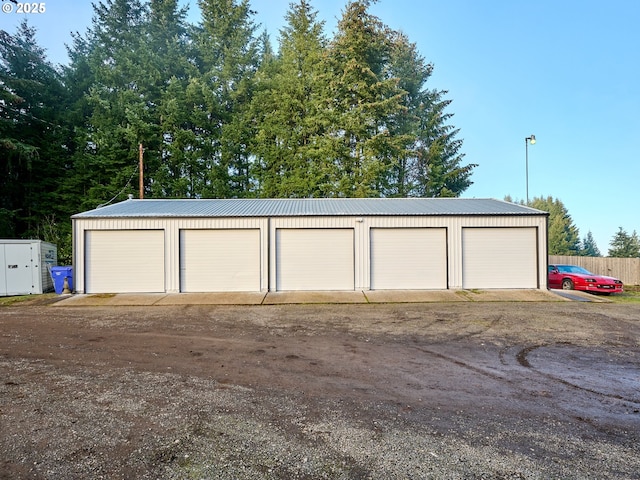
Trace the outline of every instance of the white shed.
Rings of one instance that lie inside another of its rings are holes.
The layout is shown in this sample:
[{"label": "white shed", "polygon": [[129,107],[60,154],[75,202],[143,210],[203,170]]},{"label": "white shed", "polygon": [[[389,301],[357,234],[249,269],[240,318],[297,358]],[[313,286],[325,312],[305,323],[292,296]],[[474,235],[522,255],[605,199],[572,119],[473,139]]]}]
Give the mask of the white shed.
[{"label": "white shed", "polygon": [[0,296],[39,294],[53,291],[54,287],[49,269],[57,264],[57,247],[53,244],[38,240],[0,239],[0,264],[3,268],[0,272]]},{"label": "white shed", "polygon": [[547,212],[494,199],[424,198],[398,199],[268,199],[130,200],[78,214],[73,216],[75,290],[79,293],[261,291],[329,290],[401,290],[494,288],[517,289],[546,289],[547,247]]}]

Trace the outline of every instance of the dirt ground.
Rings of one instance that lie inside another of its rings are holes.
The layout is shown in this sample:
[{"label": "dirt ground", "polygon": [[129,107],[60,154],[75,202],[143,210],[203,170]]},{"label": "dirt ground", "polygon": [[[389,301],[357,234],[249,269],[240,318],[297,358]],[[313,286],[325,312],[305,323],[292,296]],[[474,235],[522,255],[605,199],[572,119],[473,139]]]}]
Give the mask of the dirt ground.
[{"label": "dirt ground", "polygon": [[271,478],[418,479],[640,478],[640,305],[573,302],[513,302],[347,305],[88,307],[62,307],[35,303],[0,307],[0,479],[238,479]]}]

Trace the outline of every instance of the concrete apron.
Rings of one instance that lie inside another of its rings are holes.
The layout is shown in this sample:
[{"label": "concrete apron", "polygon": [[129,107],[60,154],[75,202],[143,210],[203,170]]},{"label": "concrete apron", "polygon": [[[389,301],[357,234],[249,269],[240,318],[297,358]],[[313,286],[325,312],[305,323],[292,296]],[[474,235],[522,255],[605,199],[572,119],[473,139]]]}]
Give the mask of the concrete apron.
[{"label": "concrete apron", "polygon": [[432,290],[426,291],[406,290],[354,291],[266,292],[224,292],[200,293],[89,294],[64,295],[54,306],[159,306],[182,305],[271,305],[294,304],[336,304],[423,303],[476,302],[550,302],[575,301],[608,302],[607,298],[581,292],[572,291],[569,295],[562,291],[546,290]]}]

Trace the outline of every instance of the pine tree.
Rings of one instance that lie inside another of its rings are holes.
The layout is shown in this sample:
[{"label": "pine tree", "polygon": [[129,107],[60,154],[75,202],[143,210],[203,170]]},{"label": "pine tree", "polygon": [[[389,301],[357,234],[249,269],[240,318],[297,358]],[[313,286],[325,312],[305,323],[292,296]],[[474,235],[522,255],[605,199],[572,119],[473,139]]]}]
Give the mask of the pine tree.
[{"label": "pine tree", "polygon": [[257,92],[253,102],[253,112],[258,125],[253,150],[259,160],[256,171],[260,195],[268,197],[305,197],[324,196],[328,181],[325,174],[327,154],[322,149],[326,125],[325,108],[327,104],[327,69],[325,57],[326,41],[322,34],[323,24],[316,21],[317,12],[313,11],[306,0],[302,0],[296,4],[292,4],[287,16],[287,24],[280,34],[280,49],[278,58],[264,59],[257,78]]},{"label": "pine tree", "polygon": [[55,194],[58,184],[65,174],[64,168],[66,128],[62,116],[67,99],[59,73],[46,59],[45,50],[37,44],[35,29],[24,20],[19,26],[15,34],[11,35],[3,29],[0,33],[0,237],[35,237],[39,235],[45,214],[55,224],[61,213],[59,200]]},{"label": "pine tree", "polygon": [[90,173],[87,189],[87,201],[95,206],[113,200],[126,198],[126,194],[136,192],[134,179],[137,175],[139,144],[150,145],[158,134],[153,121],[155,106],[147,88],[149,81],[145,78],[146,70],[141,63],[142,46],[146,40],[144,19],[148,16],[148,9],[138,0],[109,0],[105,3],[96,4],[93,24],[87,35],[89,49],[87,61],[93,75],[93,81],[87,96],[91,112],[88,121],[85,167]]},{"label": "pine tree", "polygon": [[448,124],[451,118],[446,92],[426,89],[433,67],[423,59],[406,36],[391,30],[367,10],[374,0],[351,1],[344,11],[334,38],[328,39],[308,0],[292,4],[279,40],[278,55],[272,53],[266,33],[256,38],[249,0],[199,0],[203,22],[198,26],[188,25],[180,0],[105,0],[95,4],[93,24],[83,35],[76,33],[69,51],[70,64],[58,70],[47,63],[43,49],[36,44],[34,31],[24,24],[16,35],[0,32],[0,169],[0,234],[8,237],[53,232],[70,246],[70,215],[137,193],[138,147],[142,143],[145,149],[144,194],[148,197],[208,197],[457,196],[469,186],[473,165],[463,165],[458,130]]},{"label": "pine tree", "polygon": [[610,243],[610,247],[608,252],[608,256],[622,258],[633,258],[640,257],[640,239],[635,229],[630,236],[621,226],[619,229],[613,237]]},{"label": "pine tree", "polygon": [[179,8],[177,0],[150,0],[150,19],[148,25],[148,40],[144,46],[144,53],[148,58],[145,62],[150,83],[147,88],[156,106],[156,116],[154,121],[158,123],[159,135],[153,139],[156,143],[149,145],[147,162],[150,194],[159,197],[195,197],[204,189],[204,183],[202,179],[205,174],[199,167],[198,157],[193,148],[196,139],[195,126],[190,114],[187,91],[190,81],[198,76],[197,68],[188,61],[196,54],[190,44],[189,26],[186,22],[187,8]]},{"label": "pine tree", "polygon": [[550,196],[546,198],[535,198],[527,205],[529,206],[549,213],[548,244],[548,253],[551,255],[579,255],[580,251],[580,245],[579,232],[565,206],[559,199],[555,199]]},{"label": "pine tree", "polygon": [[251,143],[253,132],[249,106],[253,94],[255,73],[258,67],[259,44],[255,36],[255,29],[248,0],[199,0],[204,24],[196,36],[198,51],[197,61],[201,77],[190,85],[190,92],[195,103],[194,119],[198,133],[197,148],[210,175],[202,195],[212,197],[244,197],[252,195],[251,162],[251,153],[248,147]]},{"label": "pine tree", "polygon": [[160,159],[160,163],[153,174],[151,189],[152,194],[157,197],[182,198],[196,198],[200,196],[205,188],[207,174],[203,167],[199,152],[196,148],[198,135],[189,105],[189,96],[187,91],[190,83],[173,75],[168,81],[159,106],[160,120],[160,125],[163,135]]},{"label": "pine tree", "polygon": [[331,91],[334,101],[328,107],[333,114],[331,129],[327,132],[332,144],[332,154],[335,164],[335,196],[360,197],[380,196],[386,188],[387,174],[396,160],[397,152],[404,150],[405,138],[391,135],[390,130],[394,118],[404,107],[402,103],[405,92],[398,85],[398,79],[386,75],[391,49],[388,32],[379,19],[368,12],[371,0],[352,1],[347,5],[338,25],[338,31],[330,46],[329,56],[332,73]]},{"label": "pine tree", "polygon": [[422,111],[421,127],[418,131],[418,143],[415,149],[417,167],[416,172],[417,195],[425,197],[457,197],[467,189],[472,183],[470,179],[473,169],[479,165],[475,164],[460,165],[465,154],[461,154],[462,140],[456,138],[460,130],[446,123],[453,115],[445,112],[451,101],[442,99],[447,91],[430,91]]},{"label": "pine tree", "polygon": [[71,62],[62,67],[62,77],[69,99],[69,106],[65,113],[65,118],[70,127],[68,137],[65,143],[67,150],[66,172],[65,177],[58,187],[58,193],[62,199],[61,206],[65,209],[67,217],[84,210],[95,208],[103,200],[97,200],[89,195],[89,191],[95,184],[93,167],[95,146],[91,139],[92,128],[90,121],[92,110],[89,98],[89,92],[95,82],[95,73],[91,67],[90,60],[91,44],[87,37],[76,32],[73,36],[73,43],[66,48]]},{"label": "pine tree", "polygon": [[72,66],[69,70],[70,78],[87,68],[89,85],[86,89],[86,130],[78,132],[78,144],[85,144],[74,157],[78,172],[89,172],[76,176],[75,185],[85,191],[85,209],[108,201],[126,198],[126,194],[137,192],[138,159],[140,143],[144,148],[144,196],[187,196],[195,193],[184,187],[193,149],[193,126],[185,106],[187,85],[196,71],[189,59],[193,57],[188,36],[189,26],[185,23],[186,9],[178,6],[177,0],[151,0],[145,4],[140,1],[110,0],[96,5],[93,25],[84,38],[78,37],[71,52]]},{"label": "pine tree", "polygon": [[405,108],[400,109],[388,119],[389,134],[403,141],[394,152],[389,152],[395,161],[390,162],[390,168],[387,172],[386,187],[383,192],[384,196],[403,197],[417,195],[416,156],[414,150],[419,144],[418,137],[421,125],[421,115],[425,106],[424,101],[426,94],[423,89],[432,71],[432,66],[425,63],[423,58],[417,52],[414,45],[409,43],[406,35],[396,32],[390,32],[390,57],[387,69],[387,77],[399,79],[398,85],[405,93],[402,98],[402,103]]},{"label": "pine tree", "polygon": [[403,147],[391,153],[398,159],[392,164],[387,195],[394,196],[447,197],[458,196],[471,185],[470,177],[477,164],[461,165],[464,154],[460,153],[463,141],[456,138],[459,131],[447,123],[453,115],[445,111],[452,101],[442,99],[447,91],[428,90],[425,86],[433,71],[433,65],[426,63],[424,59],[417,51],[415,44],[410,43],[405,34],[394,32],[392,36],[392,45],[390,67],[390,75],[399,79],[399,86],[407,93],[403,98],[404,109],[395,116],[391,133],[396,138],[403,136],[407,141]]},{"label": "pine tree", "polygon": [[582,256],[598,257],[602,256],[601,255],[591,231],[589,231],[585,237],[582,242],[582,248],[580,252]]}]

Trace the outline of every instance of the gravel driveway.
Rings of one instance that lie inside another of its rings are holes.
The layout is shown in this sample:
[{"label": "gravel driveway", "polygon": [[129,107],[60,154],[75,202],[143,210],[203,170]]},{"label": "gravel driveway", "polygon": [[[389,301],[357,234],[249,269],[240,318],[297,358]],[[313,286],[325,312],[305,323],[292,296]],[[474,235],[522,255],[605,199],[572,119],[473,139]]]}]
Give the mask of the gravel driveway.
[{"label": "gravel driveway", "polygon": [[640,305],[569,302],[480,302],[472,303],[235,306],[67,307],[33,304],[0,307],[0,479],[61,479],[428,479],[640,478]]}]

